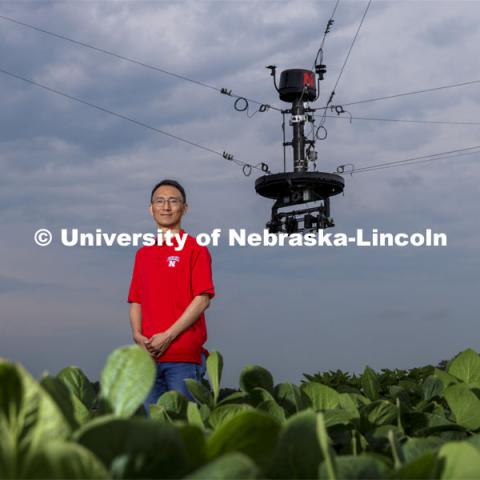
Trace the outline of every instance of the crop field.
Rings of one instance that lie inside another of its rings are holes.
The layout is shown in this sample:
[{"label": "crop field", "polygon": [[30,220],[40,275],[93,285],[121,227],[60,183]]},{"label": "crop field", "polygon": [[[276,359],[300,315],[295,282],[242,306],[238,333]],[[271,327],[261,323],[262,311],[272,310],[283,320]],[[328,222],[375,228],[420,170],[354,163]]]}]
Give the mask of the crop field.
[{"label": "crop field", "polygon": [[19,364],[0,358],[0,478],[59,479],[132,478],[246,479],[432,479],[480,478],[480,393],[480,356],[469,348],[436,368],[430,366],[408,370],[383,370],[377,373],[368,367],[358,376],[339,371],[306,375],[300,386],[289,383],[275,384],[271,374],[261,366],[249,365],[241,372],[238,390],[220,388],[223,362],[219,352],[211,352],[207,364],[209,382],[186,381],[196,403],[175,392],[167,392],[150,408],[151,418],[146,418],[143,402],[153,383],[155,367],[148,353],[136,346],[126,346],[113,351],[103,368],[98,389],[78,367],[66,367],[55,376],[45,375],[37,381]]}]

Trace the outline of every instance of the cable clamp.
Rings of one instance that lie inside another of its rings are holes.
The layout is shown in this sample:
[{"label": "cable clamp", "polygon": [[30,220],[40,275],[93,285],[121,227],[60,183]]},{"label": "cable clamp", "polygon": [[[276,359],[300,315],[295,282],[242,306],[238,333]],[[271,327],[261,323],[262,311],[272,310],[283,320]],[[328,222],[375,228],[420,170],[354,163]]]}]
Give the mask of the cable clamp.
[{"label": "cable clamp", "polygon": [[332,91],[331,93],[328,101],[326,107],[328,107],[333,100],[333,99],[335,95],[335,91]]},{"label": "cable clamp", "polygon": [[307,115],[292,115],[291,119],[289,123],[292,125],[297,123],[301,123],[307,121]]},{"label": "cable clamp", "polygon": [[[352,175],[356,169],[355,170],[355,165],[351,163],[346,163],[348,164],[339,165],[336,170],[336,173],[342,174],[346,173]],[[349,168],[346,172],[346,168],[349,167]]]},{"label": "cable clamp", "polygon": [[330,27],[333,25],[334,21],[332,18],[328,20],[326,28],[324,33],[325,35],[330,32]]}]

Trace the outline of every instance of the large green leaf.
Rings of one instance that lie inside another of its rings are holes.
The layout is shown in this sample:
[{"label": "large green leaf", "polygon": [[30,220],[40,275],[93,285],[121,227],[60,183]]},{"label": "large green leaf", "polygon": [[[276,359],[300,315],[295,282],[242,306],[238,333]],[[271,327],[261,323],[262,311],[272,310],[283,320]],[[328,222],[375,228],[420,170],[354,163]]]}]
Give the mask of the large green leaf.
[{"label": "large green leaf", "polygon": [[260,467],[264,467],[270,461],[272,453],[275,447],[280,430],[280,426],[279,422],[267,414],[257,411],[246,411],[237,415],[220,425],[208,439],[207,448],[208,458],[213,459],[227,453],[235,451],[244,453],[257,463]]},{"label": "large green leaf", "polygon": [[210,409],[214,409],[214,400],[212,395],[208,389],[202,384],[192,379],[184,379],[185,385],[186,383],[187,388],[192,395],[201,405],[205,405]]},{"label": "large green leaf", "polygon": [[4,415],[4,420],[10,425],[15,423],[20,414],[24,393],[21,378],[15,364],[1,361],[3,359],[0,359],[0,414]]},{"label": "large green leaf", "polygon": [[185,419],[187,414],[188,400],[185,396],[178,392],[174,390],[163,393],[157,401],[156,405],[161,406],[165,409],[170,418],[175,419]]},{"label": "large green leaf", "polygon": [[366,396],[356,393],[346,392],[354,401],[357,407],[362,407],[362,406],[370,404],[372,401],[368,398]]},{"label": "large green leaf", "polygon": [[361,382],[362,388],[366,396],[371,400],[376,400],[379,398],[380,388],[380,383],[377,375],[374,370],[367,366],[361,376]]},{"label": "large green leaf", "polygon": [[26,470],[29,466],[33,453],[49,441],[66,439],[70,435],[71,429],[57,405],[50,396],[30,375],[21,365],[0,358],[0,478],[23,478]]},{"label": "large green leaf", "polygon": [[308,404],[308,399],[305,398],[306,394],[302,392],[298,386],[291,383],[282,383],[275,386],[274,392],[274,396],[279,405],[284,409],[288,416],[298,412],[307,408]]},{"label": "large green leaf", "polygon": [[427,453],[435,453],[446,441],[438,437],[430,437],[428,438],[409,438],[402,446],[403,453],[406,463],[411,462],[417,458],[422,456]]},{"label": "large green leaf", "polygon": [[17,455],[17,419],[21,418],[21,413],[23,398],[23,388],[21,380],[17,370],[14,364],[4,363],[0,363],[0,458],[0,478],[16,478],[20,467]]},{"label": "large green leaf", "polygon": [[112,470],[118,478],[175,478],[186,474],[190,469],[186,448],[181,435],[177,428],[167,422],[159,422],[137,417],[127,419],[110,415],[106,415],[90,422],[75,432],[73,439],[94,453],[104,464],[108,468]]},{"label": "large green leaf", "polygon": [[392,401],[392,403],[400,402],[404,408],[410,408],[412,403],[410,396],[407,390],[402,387],[396,385],[392,385],[388,387],[388,399]]},{"label": "large green leaf", "polygon": [[180,425],[177,427],[187,451],[190,467],[193,470],[197,469],[204,465],[207,461],[206,443],[206,439],[202,428],[186,424],[188,425]]},{"label": "large green leaf", "polygon": [[213,392],[214,399],[214,403],[217,403],[220,390],[221,379],[223,367],[223,359],[220,353],[216,351],[212,351],[207,358],[207,363],[206,361],[208,376],[209,376]]},{"label": "large green leaf", "polygon": [[397,480],[423,479],[428,480],[435,478],[434,473],[436,458],[433,453],[429,452],[412,460],[393,472],[390,478]]},{"label": "large green leaf", "polygon": [[471,349],[467,349],[456,356],[454,360],[450,364],[448,368],[448,373],[468,384],[480,386],[480,358],[478,354]]},{"label": "large green leaf", "polygon": [[247,456],[238,452],[233,452],[224,455],[214,460],[186,477],[185,480],[255,480],[258,476],[259,470],[255,463]]},{"label": "large green leaf", "polygon": [[272,393],[274,388],[274,383],[273,378],[270,372],[266,369],[260,366],[256,365],[248,365],[243,369],[241,373],[239,382],[241,390],[245,392],[250,393],[255,387],[260,387]]},{"label": "large green leaf", "polygon": [[397,418],[398,408],[394,405],[388,401],[384,400],[378,400],[373,402],[365,407],[364,412],[367,416],[369,422],[376,426],[385,425],[394,423]]},{"label": "large green leaf", "polygon": [[82,446],[71,442],[62,442],[54,441],[45,444],[35,451],[34,455],[21,478],[28,479],[56,479],[60,480],[65,479],[106,479],[110,478],[107,470],[100,460],[92,453]]},{"label": "large green leaf", "polygon": [[208,422],[213,429],[217,429],[218,428],[227,421],[246,411],[254,411],[253,407],[247,404],[232,404],[228,405],[224,405],[216,407],[210,414],[208,418]]},{"label": "large green leaf", "polygon": [[456,422],[469,430],[476,430],[480,428],[480,401],[472,391],[464,384],[456,384],[448,387],[445,391],[444,396],[450,408],[455,416]]},{"label": "large green leaf", "polygon": [[360,414],[356,402],[351,393],[341,393],[339,396],[339,407],[344,410],[348,412],[352,415],[352,418],[359,418]]},{"label": "large green leaf", "polygon": [[326,410],[322,413],[324,413],[325,424],[327,428],[337,425],[348,425],[354,420],[358,417],[352,412],[337,408],[338,409]]},{"label": "large green leaf", "polygon": [[423,397],[424,401],[429,401],[436,397],[441,397],[443,393],[445,388],[444,384],[442,380],[434,376],[428,376],[424,381],[422,385]]},{"label": "large green leaf", "polygon": [[246,402],[249,396],[246,392],[240,391],[232,393],[231,394],[225,397],[217,403],[217,406],[222,405],[234,403],[238,403],[237,404]]},{"label": "large green leaf", "polygon": [[[358,456],[348,455],[344,455],[336,457],[336,464],[337,478],[339,479],[357,480],[383,479],[388,477],[389,467],[377,457],[364,453]],[[327,467],[325,463],[320,464],[318,478],[322,480],[331,480],[331,476],[328,475]]]},{"label": "large green leaf", "polygon": [[153,420],[165,422],[172,422],[172,420],[167,411],[162,405],[152,404],[150,404],[149,407],[150,418]]},{"label": "large green leaf", "polygon": [[433,376],[438,379],[443,383],[444,387],[445,388],[452,384],[454,384],[458,383],[458,379],[452,375],[442,370],[436,368],[434,371]]},{"label": "large green leaf", "polygon": [[257,405],[256,408],[260,411],[262,411],[270,415],[275,418],[282,424],[286,419],[285,411],[283,409],[274,399],[268,399],[270,400],[265,400]]},{"label": "large green leaf", "polygon": [[130,417],[145,400],[153,385],[155,376],[155,365],[150,355],[143,349],[136,345],[122,347],[115,350],[111,353],[101,374],[100,382],[101,388],[101,395],[109,404],[112,408],[114,413],[119,416]]},{"label": "large green leaf", "polygon": [[472,445],[466,442],[449,442],[442,446],[438,454],[436,469],[434,478],[449,479],[475,479],[480,478],[480,452]]},{"label": "large green leaf", "polygon": [[46,375],[41,378],[40,384],[43,388],[52,398],[60,409],[73,430],[74,430],[85,423],[90,419],[91,415],[85,404],[78,399],[67,387],[62,381],[55,377]]},{"label": "large green leaf", "polygon": [[210,408],[206,405],[200,405],[199,408],[199,412],[201,416],[201,418],[204,424],[206,424],[209,416],[211,412]]},{"label": "large green leaf", "polygon": [[276,401],[275,400],[272,394],[267,390],[261,387],[255,387],[249,392],[248,397],[248,401],[251,405],[256,407],[259,403],[270,400]]},{"label": "large green leaf", "polygon": [[340,403],[340,394],[333,389],[325,385],[315,382],[309,382],[302,385],[302,391],[308,396],[311,401],[313,409],[317,411],[320,410],[335,409]]},{"label": "large green leaf", "polygon": [[449,420],[443,415],[421,412],[410,411],[403,416],[407,429],[416,436],[420,436],[422,437],[437,434],[446,431],[461,431],[465,430],[463,427]]},{"label": "large green leaf", "polygon": [[309,409],[291,416],[285,423],[281,431],[277,447],[273,456],[270,468],[267,473],[267,478],[278,479],[311,479],[317,477],[319,465],[323,458],[317,434],[317,416],[315,412]]},{"label": "large green leaf", "polygon": [[398,382],[398,386],[402,387],[403,389],[407,391],[410,396],[419,396],[421,397],[423,393],[422,391],[422,387],[420,382],[409,379],[405,379]]},{"label": "large green leaf", "polygon": [[4,479],[17,478],[19,469],[16,448],[16,439],[13,438],[12,432],[8,431],[7,424],[2,412],[0,415],[0,439],[1,437],[0,446],[0,478]]},{"label": "large green leaf", "polygon": [[190,425],[193,425],[198,427],[202,429],[203,430],[205,429],[205,425],[199,408],[197,403],[189,401],[187,407],[187,420]]},{"label": "large green leaf", "polygon": [[335,457],[335,454],[330,444],[330,439],[328,435],[324,415],[321,413],[317,413],[317,436],[320,446],[322,452],[323,460],[323,465],[325,466],[328,476],[330,480],[336,480],[337,476]]},{"label": "large green leaf", "polygon": [[4,434],[9,436],[16,446],[20,462],[28,450],[34,450],[40,445],[51,440],[59,440],[66,439],[70,434],[71,430],[65,418],[56,404],[50,396],[31,376],[20,364],[12,363],[5,359],[0,358],[0,417]]},{"label": "large green leaf", "polygon": [[480,449],[480,434],[477,434],[470,436],[466,441],[471,444],[475,446],[479,451]]},{"label": "large green leaf", "polygon": [[79,367],[73,366],[65,367],[55,376],[64,383],[73,395],[80,399],[88,409],[92,409],[95,398],[95,391],[92,384],[84,373]]},{"label": "large green leaf", "polygon": [[250,392],[248,398],[249,403],[257,409],[265,412],[271,415],[275,418],[282,424],[286,417],[283,409],[276,401],[273,395],[267,390],[263,388],[259,387],[254,387]]}]

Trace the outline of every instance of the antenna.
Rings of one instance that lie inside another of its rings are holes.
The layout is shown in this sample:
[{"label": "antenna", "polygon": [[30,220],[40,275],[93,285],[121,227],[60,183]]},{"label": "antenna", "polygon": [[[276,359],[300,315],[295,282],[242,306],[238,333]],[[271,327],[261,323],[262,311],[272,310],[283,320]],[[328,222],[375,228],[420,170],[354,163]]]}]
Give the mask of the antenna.
[{"label": "antenna", "polygon": [[[330,214],[330,198],[344,191],[344,178],[336,174],[316,171],[316,161],[318,156],[315,150],[315,136],[309,140],[305,135],[305,124],[311,123],[314,131],[315,116],[313,114],[316,110],[309,107],[307,102],[317,100],[316,77],[314,71],[302,69],[290,69],[282,71],[278,88],[276,78],[276,66],[267,66],[273,76],[274,84],[281,101],[291,103],[291,109],[282,110],[282,114],[291,114],[289,124],[293,130],[292,141],[283,143],[284,155],[286,146],[291,146],[293,150],[293,170],[275,174],[268,174],[258,178],[255,183],[255,190],[261,196],[275,200],[272,209],[271,218],[266,225],[270,233],[307,233],[334,226],[334,221]],[[325,65],[319,63],[315,68],[320,83],[326,71]]]}]

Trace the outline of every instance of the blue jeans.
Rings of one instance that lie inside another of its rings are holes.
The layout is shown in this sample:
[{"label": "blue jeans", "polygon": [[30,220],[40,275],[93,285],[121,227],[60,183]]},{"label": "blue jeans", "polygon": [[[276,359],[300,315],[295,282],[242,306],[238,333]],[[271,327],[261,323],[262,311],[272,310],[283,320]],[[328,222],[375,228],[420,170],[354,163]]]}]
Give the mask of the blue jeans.
[{"label": "blue jeans", "polygon": [[170,390],[174,390],[182,394],[190,400],[195,401],[186,386],[184,379],[192,379],[201,382],[206,370],[206,355],[202,352],[201,357],[202,361],[201,365],[195,363],[183,362],[162,362],[156,364],[156,377],[152,388],[144,402],[144,406],[146,411],[147,416],[150,416],[149,405],[155,404],[162,394]]}]

